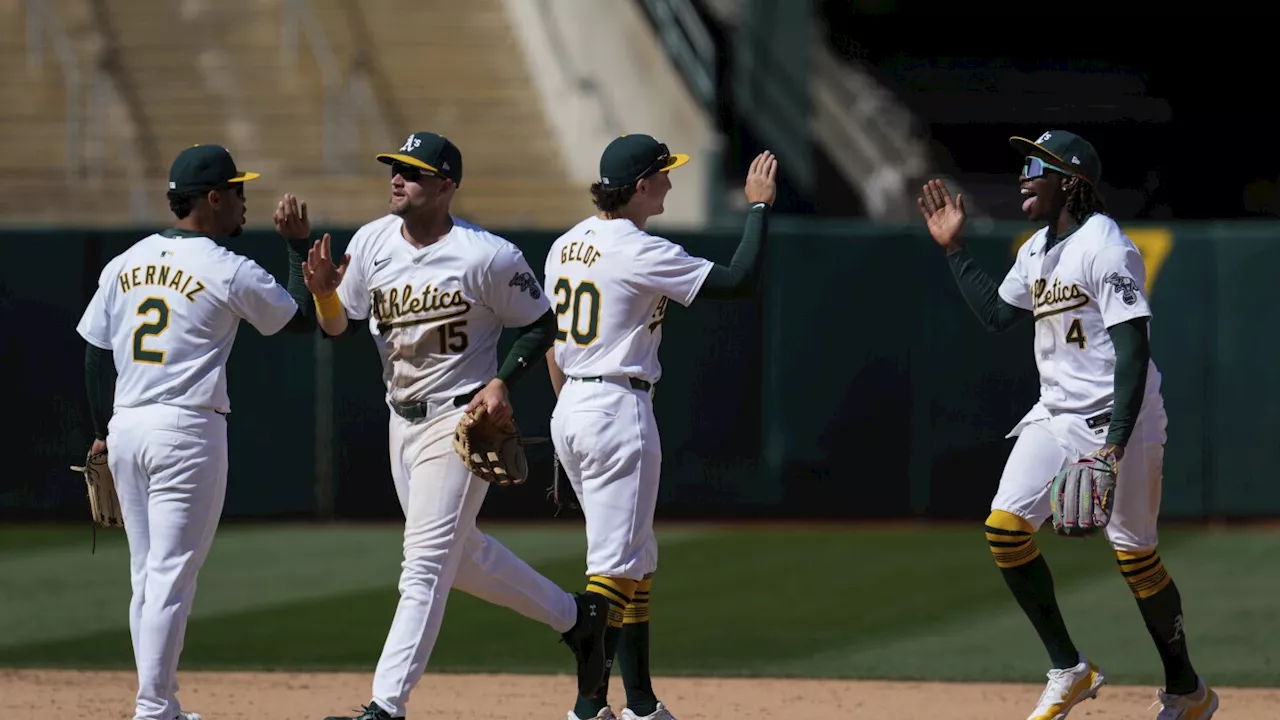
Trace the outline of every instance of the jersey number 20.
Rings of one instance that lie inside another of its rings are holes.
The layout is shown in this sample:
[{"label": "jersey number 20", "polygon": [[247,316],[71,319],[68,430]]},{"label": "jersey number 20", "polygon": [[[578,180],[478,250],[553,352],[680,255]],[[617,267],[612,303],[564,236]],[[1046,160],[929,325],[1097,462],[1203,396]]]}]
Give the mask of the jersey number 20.
[{"label": "jersey number 20", "polygon": [[[556,339],[563,342],[571,335],[576,345],[584,346],[589,345],[598,337],[600,308],[600,294],[596,284],[583,280],[575,289],[568,279],[563,277],[558,279],[553,289],[558,301],[555,308],[558,324]],[[566,331],[559,328],[559,318],[571,309],[572,313],[570,319],[570,329]]]},{"label": "jersey number 20", "polygon": [[143,344],[147,336],[160,336],[168,327],[169,323],[170,309],[165,299],[158,297],[148,297],[138,306],[137,315],[150,317],[154,312],[156,316],[154,322],[145,322],[138,327],[133,334],[132,357],[135,362],[154,364],[164,364],[166,353],[162,350],[147,350]]}]

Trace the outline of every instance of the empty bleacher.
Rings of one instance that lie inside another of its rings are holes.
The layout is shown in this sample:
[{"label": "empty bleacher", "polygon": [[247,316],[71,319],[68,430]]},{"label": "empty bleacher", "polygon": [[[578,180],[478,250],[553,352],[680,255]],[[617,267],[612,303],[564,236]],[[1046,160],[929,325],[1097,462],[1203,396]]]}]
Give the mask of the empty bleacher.
[{"label": "empty bleacher", "polygon": [[[397,148],[412,131],[433,130],[449,136],[464,152],[465,178],[453,210],[459,215],[488,226],[567,227],[591,211],[586,188],[569,182],[500,0],[217,0],[0,0],[0,131],[6,136],[6,152],[0,155],[0,215],[7,223],[48,225],[159,224],[169,221],[164,195],[167,164],[184,147],[201,141],[227,144],[241,166],[264,174],[248,188],[248,223],[267,226],[278,195],[291,191],[307,200],[315,222],[348,226],[363,223],[385,212],[388,174],[372,155]],[[69,94],[67,79],[78,74],[77,91]]]}]

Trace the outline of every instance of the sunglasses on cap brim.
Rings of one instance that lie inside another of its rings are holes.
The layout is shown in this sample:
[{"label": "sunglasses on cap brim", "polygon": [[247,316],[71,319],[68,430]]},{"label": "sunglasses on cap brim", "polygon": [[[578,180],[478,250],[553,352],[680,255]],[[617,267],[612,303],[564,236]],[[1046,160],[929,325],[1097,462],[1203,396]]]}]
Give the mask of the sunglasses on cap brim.
[{"label": "sunglasses on cap brim", "polygon": [[634,183],[640,180],[653,175],[661,171],[670,162],[671,154],[667,145],[663,143],[659,145],[660,153],[653,163],[640,174],[633,182]]},{"label": "sunglasses on cap brim", "polygon": [[391,170],[391,178],[399,175],[407,182],[417,182],[423,177],[441,177],[437,173],[414,166],[398,162],[390,164]]},{"label": "sunglasses on cap brim", "polygon": [[1034,179],[1043,176],[1047,170],[1055,171],[1065,175],[1072,176],[1074,173],[1052,164],[1038,157],[1029,156],[1025,159],[1022,172],[1023,176],[1029,179]]}]

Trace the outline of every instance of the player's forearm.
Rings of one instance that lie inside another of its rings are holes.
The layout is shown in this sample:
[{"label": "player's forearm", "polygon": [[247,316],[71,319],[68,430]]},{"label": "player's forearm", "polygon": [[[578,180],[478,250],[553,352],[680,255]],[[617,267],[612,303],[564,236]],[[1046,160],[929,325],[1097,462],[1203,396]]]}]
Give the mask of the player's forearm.
[{"label": "player's forearm", "polygon": [[547,350],[545,355],[550,379],[555,396],[558,397],[566,381],[566,377],[559,367],[555,360],[555,351],[553,346]]},{"label": "player's forearm", "polygon": [[306,288],[302,266],[310,248],[309,239],[286,239],[286,249],[288,261],[288,276],[286,290],[298,305],[299,310],[281,331],[297,333],[310,333],[316,328],[315,308],[310,291]]},{"label": "player's forearm", "polygon": [[710,298],[729,298],[749,295],[754,285],[767,232],[768,206],[759,202],[748,211],[741,240],[729,266],[714,264],[699,291],[699,297]]},{"label": "player's forearm", "polygon": [[316,312],[316,320],[325,334],[331,337],[340,336],[348,330],[349,322],[345,309],[335,292],[324,296],[312,296],[310,302],[314,305]]},{"label": "player's forearm", "polygon": [[1009,304],[999,296],[997,285],[980,267],[966,249],[962,248],[947,255],[949,267],[964,299],[986,329],[991,332],[1003,332],[1031,316],[1030,312]]},{"label": "player's forearm", "polygon": [[1114,405],[1106,442],[1125,448],[1135,426],[1144,398],[1150,358],[1150,352],[1146,318],[1137,318],[1109,328],[1109,333],[1115,350],[1116,358],[1114,382]]},{"label": "player's forearm", "polygon": [[113,410],[116,373],[112,352],[87,343],[85,357],[85,377],[89,411],[95,438],[105,440],[107,436],[108,426]]},{"label": "player's forearm", "polygon": [[531,325],[519,328],[518,335],[500,368],[497,376],[510,388],[540,359],[553,344],[557,327],[555,314],[549,310]]}]

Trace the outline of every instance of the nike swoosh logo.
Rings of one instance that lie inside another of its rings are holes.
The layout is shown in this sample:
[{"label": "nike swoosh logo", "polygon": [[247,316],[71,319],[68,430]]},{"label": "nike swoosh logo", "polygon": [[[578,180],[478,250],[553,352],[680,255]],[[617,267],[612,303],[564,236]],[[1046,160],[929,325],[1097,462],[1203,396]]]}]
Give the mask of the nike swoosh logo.
[{"label": "nike swoosh logo", "polygon": [[374,268],[378,269],[390,262],[391,258],[387,257],[379,260],[375,260],[374,264]]}]

